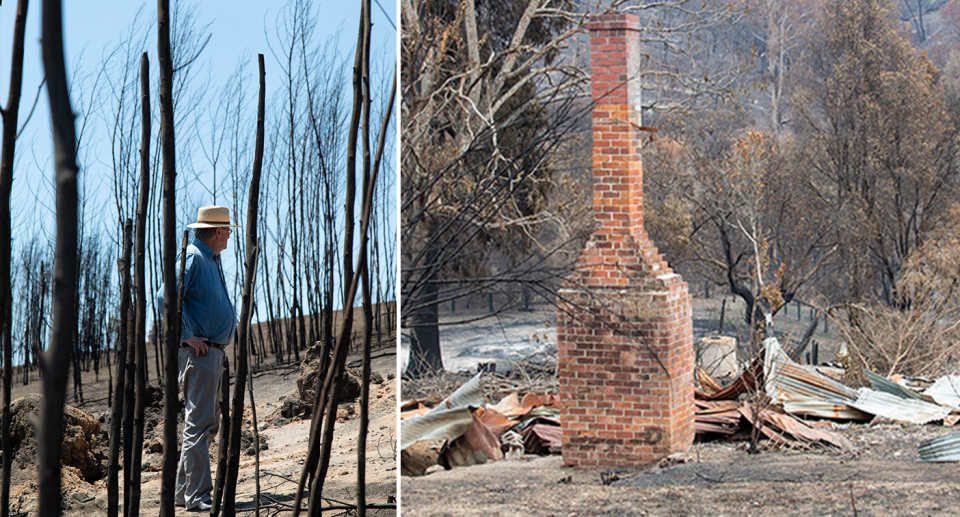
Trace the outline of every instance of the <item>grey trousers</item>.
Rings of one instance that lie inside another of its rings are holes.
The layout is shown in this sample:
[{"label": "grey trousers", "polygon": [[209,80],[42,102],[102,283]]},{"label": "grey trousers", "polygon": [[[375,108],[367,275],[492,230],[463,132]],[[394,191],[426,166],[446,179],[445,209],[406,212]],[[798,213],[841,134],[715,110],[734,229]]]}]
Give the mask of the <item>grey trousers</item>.
[{"label": "grey trousers", "polygon": [[185,406],[184,426],[181,452],[176,480],[175,499],[176,504],[192,508],[197,506],[202,502],[210,503],[213,486],[210,464],[209,442],[219,430],[219,408],[218,402],[220,374],[225,352],[219,349],[211,347],[207,353],[197,358],[192,348],[180,348],[178,352],[179,373],[178,378],[179,384],[184,394]]}]

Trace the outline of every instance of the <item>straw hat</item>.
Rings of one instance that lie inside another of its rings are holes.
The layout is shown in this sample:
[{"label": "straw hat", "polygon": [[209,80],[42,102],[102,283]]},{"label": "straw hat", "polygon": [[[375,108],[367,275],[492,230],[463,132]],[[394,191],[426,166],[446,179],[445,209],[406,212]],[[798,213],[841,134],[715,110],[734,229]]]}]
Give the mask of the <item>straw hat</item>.
[{"label": "straw hat", "polygon": [[197,222],[187,225],[188,228],[206,228],[229,227],[240,227],[240,225],[234,225],[230,224],[230,211],[228,208],[219,206],[208,206],[199,208]]}]

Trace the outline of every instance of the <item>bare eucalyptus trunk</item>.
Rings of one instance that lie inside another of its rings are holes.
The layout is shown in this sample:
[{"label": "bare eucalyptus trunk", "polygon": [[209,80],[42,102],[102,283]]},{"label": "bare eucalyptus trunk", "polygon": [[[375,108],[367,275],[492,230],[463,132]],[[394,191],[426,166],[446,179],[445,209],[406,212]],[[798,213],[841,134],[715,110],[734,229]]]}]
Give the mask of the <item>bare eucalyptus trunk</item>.
[{"label": "bare eucalyptus trunk", "polygon": [[244,391],[248,372],[249,326],[258,251],[257,224],[260,180],[263,160],[264,138],[265,84],[264,58],[261,53],[258,58],[260,84],[255,154],[251,181],[248,196],[246,238],[247,254],[245,268],[245,275],[238,332],[236,342],[238,360],[232,410],[228,470],[224,498],[224,516],[233,517],[236,513],[235,500],[240,458],[241,433],[244,404]]},{"label": "bare eucalyptus trunk", "polygon": [[56,211],[57,219],[56,263],[54,277],[53,334],[51,346],[44,358],[46,366],[43,389],[44,402],[38,435],[39,461],[39,517],[59,516],[61,511],[61,446],[63,438],[62,424],[67,378],[71,355],[73,330],[76,326],[76,316],[74,308],[76,290],[77,220],[77,181],[75,116],[70,102],[64,59],[61,4],[60,0],[44,0],[42,11],[42,52],[51,115],[55,156]]},{"label": "bare eucalyptus trunk", "polygon": [[135,336],[135,328],[131,328],[132,324],[127,317],[130,312],[131,302],[130,298],[131,282],[130,272],[132,240],[132,222],[128,217],[124,226],[124,240],[120,319],[121,327],[120,331],[123,353],[124,379],[122,401],[123,448],[124,456],[123,466],[124,476],[124,487],[123,496],[125,517],[130,515],[130,500],[132,489],[132,481],[131,477],[134,441],[133,427],[135,402],[135,364],[136,352],[132,338]]},{"label": "bare eucalyptus trunk", "polygon": [[40,265],[41,281],[40,289],[41,293],[39,302],[40,306],[38,314],[39,319],[36,330],[37,334],[36,339],[36,347],[34,354],[38,361],[38,365],[41,379],[46,371],[46,366],[42,359],[43,341],[43,331],[45,328],[44,316],[45,312],[45,303],[47,296],[48,287],[46,267],[46,263],[42,260]]},{"label": "bare eucalyptus trunk", "polygon": [[253,373],[251,368],[248,372],[248,392],[251,402],[252,427],[254,438],[255,462],[255,471],[254,475],[255,483],[255,516],[259,517],[260,513],[260,498],[261,494],[260,475],[260,442],[256,409],[256,405],[253,391]]},{"label": "bare eucalyptus trunk", "polygon": [[163,167],[163,257],[164,305],[163,310],[165,363],[164,388],[164,425],[162,481],[160,513],[161,517],[175,517],[175,484],[177,465],[177,412],[178,390],[177,375],[178,365],[176,360],[179,336],[179,315],[174,304],[177,299],[175,270],[176,202],[175,181],[176,177],[175,156],[174,121],[172,90],[173,72],[170,49],[170,21],[169,0],[158,0],[158,57],[160,68],[160,101]]},{"label": "bare eucalyptus trunk", "polygon": [[136,401],[134,421],[134,439],[132,469],[129,475],[132,488],[127,516],[139,516],[141,490],[142,454],[145,419],[147,362],[145,341],[146,303],[147,290],[145,280],[145,236],[149,196],[149,170],[151,127],[148,53],[144,52],[141,58],[141,106],[142,112],[140,160],[141,171],[139,196],[137,214],[135,254],[135,285],[137,294],[135,304],[135,337],[133,344],[136,350]]},{"label": "bare eucalyptus trunk", "polygon": [[[362,372],[359,432],[357,450],[358,455],[357,474],[357,517],[366,517],[365,469],[366,463],[366,443],[368,431],[368,418],[370,367],[370,343],[372,327],[372,319],[368,257],[365,240],[360,252],[365,258],[358,272],[361,276],[363,302],[364,332],[362,350]],[[363,0],[362,7],[363,48],[361,68],[362,99],[363,105],[362,125],[363,163],[363,200],[365,201],[370,197],[373,186],[370,182],[371,167],[370,158],[370,95],[369,86],[370,0]],[[385,124],[381,128],[381,135],[386,133]]]},{"label": "bare eucalyptus trunk", "polygon": [[[9,501],[12,459],[12,446],[10,438],[10,414],[12,363],[12,330],[11,247],[10,197],[12,184],[16,137],[23,70],[24,37],[28,0],[19,0],[14,29],[13,54],[10,89],[6,108],[1,111],[4,128],[3,132],[2,155],[0,159],[0,242],[5,243],[0,249],[0,314],[4,318],[2,328],[3,365],[2,426],[0,430],[0,441],[3,453],[2,489],[0,487],[0,515],[7,517],[9,513]],[[29,352],[25,354],[24,368],[29,373]]]},{"label": "bare eucalyptus trunk", "polygon": [[[83,356],[80,338],[79,325],[74,325],[73,331],[73,343],[74,350],[71,356],[73,361],[73,392],[74,402],[78,404],[83,404],[82,379],[81,372],[83,371],[81,360]],[[84,252],[82,216],[78,216],[78,221],[80,225],[78,229],[78,247],[76,255],[76,261],[75,270],[77,274],[74,304],[74,320],[79,324],[80,296],[80,274],[83,270],[80,266],[80,262]],[[82,208],[82,203],[78,203],[79,208]]]},{"label": "bare eucalyptus trunk", "polygon": [[[125,379],[127,367],[124,360],[127,355],[127,336],[125,330],[126,322],[121,318],[117,350],[117,381],[111,411],[110,445],[108,475],[108,516],[113,517],[118,516],[119,506],[119,470],[120,443],[124,441],[124,472],[128,473],[130,453],[126,441],[126,433],[121,432],[121,422],[125,417],[124,413]],[[120,313],[125,314],[130,303],[129,294],[129,266],[132,228],[132,223],[129,219],[124,227],[123,246],[123,258],[118,261],[122,281]],[[127,489],[127,482],[125,478],[124,485],[124,498],[126,501]]]},{"label": "bare eucalyptus trunk", "polygon": [[227,475],[227,462],[230,439],[230,431],[229,388],[230,384],[229,361],[225,355],[221,369],[220,388],[220,406],[221,422],[219,431],[218,458],[213,498],[213,506],[210,514],[218,517],[223,499],[224,486]]},{"label": "bare eucalyptus trunk", "polygon": [[266,294],[268,318],[268,328],[270,332],[271,344],[272,351],[275,355],[276,364],[280,364],[283,359],[283,352],[281,336],[278,321],[278,313],[274,312],[271,294],[269,275],[270,274],[267,259],[267,254],[263,256],[264,274],[264,283],[266,290]]}]

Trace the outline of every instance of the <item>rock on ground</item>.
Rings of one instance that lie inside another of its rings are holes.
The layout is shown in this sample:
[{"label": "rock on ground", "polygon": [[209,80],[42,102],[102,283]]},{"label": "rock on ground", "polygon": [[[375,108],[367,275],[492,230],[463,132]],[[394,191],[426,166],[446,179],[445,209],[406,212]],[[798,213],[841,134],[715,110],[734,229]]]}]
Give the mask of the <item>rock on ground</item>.
[{"label": "rock on ground", "polygon": [[[84,480],[91,483],[102,478],[105,473],[104,457],[98,450],[98,438],[100,434],[100,422],[91,414],[67,405],[64,409],[63,428],[64,437],[62,447],[62,464],[76,469]],[[37,435],[34,423],[39,421],[43,404],[42,396],[38,394],[30,394],[16,400],[11,404],[11,437],[15,465],[36,465],[38,461]]]},{"label": "rock on ground", "polygon": [[[301,374],[297,380],[297,384],[300,400],[307,404],[314,404],[316,397],[316,385],[319,374],[322,343],[320,342],[309,348],[301,365]],[[336,403],[354,399],[360,395],[362,373],[357,370],[347,368],[347,374],[337,394]],[[383,382],[382,376],[375,372],[371,372],[371,383],[379,385]]]}]

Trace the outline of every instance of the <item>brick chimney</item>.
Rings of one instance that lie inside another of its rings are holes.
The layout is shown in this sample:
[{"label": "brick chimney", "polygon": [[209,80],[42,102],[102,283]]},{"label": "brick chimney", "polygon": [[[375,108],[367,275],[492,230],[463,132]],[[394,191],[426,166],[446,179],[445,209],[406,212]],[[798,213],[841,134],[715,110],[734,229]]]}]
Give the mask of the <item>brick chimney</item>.
[{"label": "brick chimney", "polygon": [[694,359],[691,300],[686,282],[669,268],[643,230],[643,174],[641,157],[642,131],[641,105],[639,20],[636,15],[618,14],[593,17],[589,24],[591,54],[593,117],[594,232],[578,260],[576,270],[566,281],[558,296],[559,381],[563,404],[563,458],[568,465],[630,466],[647,464],[690,447],[694,434],[693,409],[693,381]]}]

